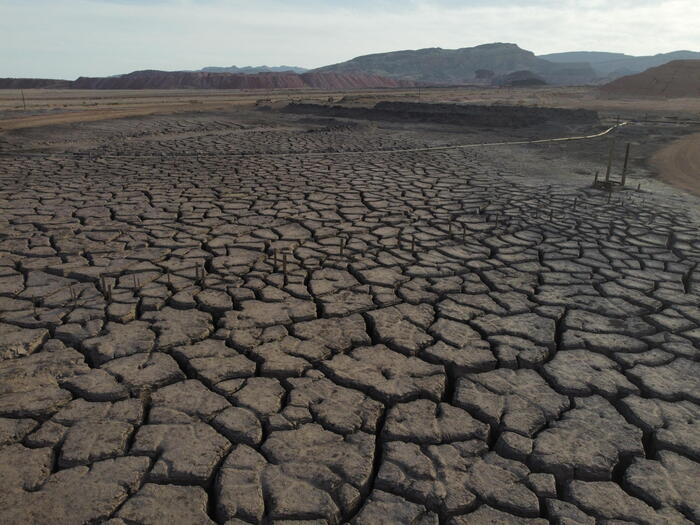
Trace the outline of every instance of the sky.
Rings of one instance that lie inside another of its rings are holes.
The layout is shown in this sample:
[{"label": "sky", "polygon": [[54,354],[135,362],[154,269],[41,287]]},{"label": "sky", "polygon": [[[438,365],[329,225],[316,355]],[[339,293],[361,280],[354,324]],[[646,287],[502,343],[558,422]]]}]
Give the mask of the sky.
[{"label": "sky", "polygon": [[217,66],[289,65],[312,68],[335,63],[371,53],[431,47],[459,48],[494,42],[511,42],[539,54],[580,50],[621,52],[640,56],[685,49],[700,51],[700,0],[463,0],[294,0],[0,0],[0,77],[73,78],[80,76],[106,76],[144,69],[178,70]]}]

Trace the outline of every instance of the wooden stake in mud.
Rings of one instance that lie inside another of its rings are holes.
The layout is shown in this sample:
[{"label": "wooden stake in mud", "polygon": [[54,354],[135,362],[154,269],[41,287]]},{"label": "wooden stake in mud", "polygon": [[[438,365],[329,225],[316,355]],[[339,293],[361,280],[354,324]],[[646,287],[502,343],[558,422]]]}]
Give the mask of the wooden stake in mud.
[{"label": "wooden stake in mud", "polygon": [[614,151],[615,142],[613,138],[610,145],[609,156],[606,174],[605,181],[607,183],[609,182],[611,173],[612,163]]},{"label": "wooden stake in mud", "polygon": [[599,171],[596,171],[594,179],[594,186],[598,183],[599,173]]},{"label": "wooden stake in mud", "polygon": [[575,198],[573,204],[573,210],[576,211],[577,205],[577,198]]},{"label": "wooden stake in mud", "polygon": [[283,272],[284,286],[288,285],[287,264],[287,253],[285,250],[282,255],[283,267]]},{"label": "wooden stake in mud", "polygon": [[629,142],[626,147],[626,150],[623,170],[621,183],[623,187],[625,186],[626,182],[626,178],[628,167],[630,152],[631,145]]}]

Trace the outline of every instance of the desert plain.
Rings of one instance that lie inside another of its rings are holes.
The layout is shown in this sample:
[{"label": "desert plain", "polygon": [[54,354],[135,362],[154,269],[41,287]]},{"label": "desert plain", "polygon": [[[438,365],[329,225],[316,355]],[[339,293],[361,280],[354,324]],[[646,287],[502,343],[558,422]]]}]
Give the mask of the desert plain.
[{"label": "desert plain", "polygon": [[[700,100],[602,99],[592,87],[521,89],[406,89],[342,92],[125,91],[33,90],[0,92],[0,522],[4,524],[285,524],[289,525],[682,524],[700,523],[700,134]],[[429,103],[479,105],[465,117],[455,105],[436,113]]]}]

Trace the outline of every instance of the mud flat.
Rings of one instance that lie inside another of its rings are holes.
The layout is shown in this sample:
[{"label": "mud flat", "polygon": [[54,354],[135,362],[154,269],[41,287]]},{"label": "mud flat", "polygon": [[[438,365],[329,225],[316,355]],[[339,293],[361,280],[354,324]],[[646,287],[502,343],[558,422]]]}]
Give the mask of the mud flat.
[{"label": "mud flat", "polygon": [[[692,524],[700,521],[700,265],[698,200],[648,179],[637,192],[642,167],[630,174],[630,188],[611,194],[590,189],[592,173],[608,143],[478,149],[404,150],[490,139],[477,130],[416,130],[393,124],[312,123],[312,117],[231,109],[20,129],[0,135],[0,520],[3,524],[150,523],[207,524],[519,524],[580,523]],[[505,140],[535,130],[489,131]],[[560,131],[580,134],[590,127],[572,123]]]}]

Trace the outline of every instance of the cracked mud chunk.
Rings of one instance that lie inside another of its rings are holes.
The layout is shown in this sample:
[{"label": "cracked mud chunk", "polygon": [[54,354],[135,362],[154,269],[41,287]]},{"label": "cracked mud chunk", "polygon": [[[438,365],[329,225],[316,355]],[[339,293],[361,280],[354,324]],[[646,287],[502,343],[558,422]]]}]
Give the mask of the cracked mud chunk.
[{"label": "cracked mud chunk", "polygon": [[372,311],[367,314],[372,321],[373,326],[381,342],[385,344],[390,348],[408,355],[415,355],[423,348],[433,342],[433,338],[426,333],[426,329],[432,322],[434,315],[432,305],[408,305],[404,304],[394,307],[390,307]]},{"label": "cracked mud chunk", "polygon": [[[14,393],[26,393],[47,387],[51,389],[57,386],[58,382],[89,371],[90,367],[86,364],[82,354],[72,349],[60,349],[50,352],[41,352],[18,359],[0,361],[0,395]],[[36,395],[41,396],[37,391]]]},{"label": "cracked mud chunk", "polygon": [[322,311],[325,317],[345,317],[353,314],[368,311],[376,307],[368,286],[360,286],[352,289],[343,289],[327,295],[320,296],[318,299],[321,304]]},{"label": "cracked mud chunk", "polygon": [[478,441],[457,442],[449,445],[431,445],[423,448],[420,444],[397,441],[391,441],[384,444],[384,452],[374,488],[405,496],[410,501],[420,501],[429,509],[444,514],[452,514],[464,512],[474,507],[476,503],[476,497],[467,484],[469,467],[487,450],[486,444]]},{"label": "cracked mud chunk", "polygon": [[344,352],[361,345],[371,344],[371,339],[367,333],[365,321],[359,313],[351,316],[335,319],[319,319],[295,324],[293,328],[294,335],[303,339],[317,341],[325,345],[329,348],[335,351]]},{"label": "cracked mud chunk", "polygon": [[186,380],[162,388],[154,392],[151,396],[152,407],[149,418],[149,422],[156,420],[160,423],[177,423],[177,420],[168,421],[183,414],[206,422],[220,412],[230,407],[230,403],[222,396],[213,392],[196,380]]},{"label": "cracked mud chunk", "polygon": [[363,432],[358,432],[344,437],[324,429],[318,424],[308,424],[294,430],[272,432],[263,445],[262,449],[268,459],[275,464],[291,463],[303,465],[312,464],[326,465],[332,470],[342,476],[343,480],[351,484],[359,490],[365,487],[369,481],[371,473],[374,454],[374,437]]},{"label": "cracked mud chunk", "polygon": [[86,350],[91,361],[98,366],[114,359],[151,351],[155,343],[155,333],[149,328],[149,324],[143,321],[133,321],[126,324],[110,322],[105,326],[105,333],[97,337],[87,339],[83,342],[83,346]]},{"label": "cracked mud chunk", "polygon": [[202,310],[213,313],[224,312],[232,309],[233,303],[230,295],[225,292],[217,290],[213,290],[204,290],[198,293],[195,297]]},{"label": "cracked mud chunk", "polygon": [[407,357],[402,354],[392,351],[382,344],[370,347],[362,347],[354,350],[346,355],[336,355],[332,360],[324,362],[322,366],[334,380],[342,385],[362,390],[384,402],[392,402],[407,401],[422,396],[438,401],[444,390],[446,381],[443,366],[433,365],[414,357]]},{"label": "cracked mud chunk", "polygon": [[453,346],[442,341],[438,341],[437,343],[425,349],[419,356],[430,362],[444,365],[452,374],[457,376],[475,372],[479,372],[491,370],[495,368],[497,363],[496,359],[490,350],[488,344],[483,341],[479,341],[474,344],[468,343],[462,346],[458,347]]},{"label": "cracked mud chunk", "polygon": [[488,435],[488,425],[475,420],[468,412],[445,403],[438,404],[428,400],[418,400],[410,402],[397,404],[389,410],[384,429],[384,437],[391,442],[395,440],[413,442],[421,444],[434,444],[447,443],[477,439],[485,441]]},{"label": "cracked mud chunk", "polygon": [[39,489],[50,475],[53,467],[54,455],[52,448],[29,449],[20,444],[14,444],[0,449],[0,491],[22,490],[31,491]]},{"label": "cracked mud chunk", "polygon": [[97,461],[123,455],[127,446],[127,442],[133,431],[133,426],[129,423],[117,421],[93,421],[87,420],[78,422],[66,432],[58,462],[60,467],[64,468],[93,463]]},{"label": "cracked mud chunk", "polygon": [[71,394],[66,390],[56,387],[46,386],[36,390],[0,395],[0,416],[26,418],[28,417],[41,419],[49,417],[63,406],[71,401]]},{"label": "cracked mud chunk", "polygon": [[18,327],[10,324],[0,323],[0,334],[3,334],[0,343],[0,359],[9,359],[29,355],[36,351],[49,337],[49,330],[42,328],[30,329]]},{"label": "cracked mud chunk", "polygon": [[446,343],[459,348],[473,348],[477,350],[488,350],[489,346],[488,342],[484,341],[479,333],[477,332],[467,324],[447,319],[439,318],[429,329],[430,333]]},{"label": "cracked mud chunk", "polygon": [[700,363],[683,358],[678,358],[670,363],[660,366],[637,365],[628,371],[629,375],[638,381],[646,392],[655,397],[670,401],[678,401],[685,400],[700,404]]},{"label": "cracked mud chunk", "polygon": [[638,393],[638,389],[621,372],[621,367],[606,356],[583,350],[558,351],[553,360],[544,366],[545,373],[557,390],[568,395],[577,396],[583,396],[597,394],[610,398],[633,393]]},{"label": "cracked mud chunk", "polygon": [[625,412],[625,416],[646,432],[652,433],[654,447],[659,449],[673,451],[687,456],[696,461],[700,461],[700,406],[688,401],[674,402],[652,399],[647,399],[635,396],[629,396],[620,402]]},{"label": "cracked mud chunk", "polygon": [[148,458],[126,457],[94,463],[91,467],[82,466],[64,470],[51,475],[39,490],[32,492],[9,490],[2,494],[3,503],[0,507],[0,522],[9,525],[25,525],[29,523],[40,525],[73,525],[77,523],[101,522],[108,519],[116,510],[139,485],[149,465]]},{"label": "cracked mud chunk", "polygon": [[229,441],[204,422],[191,424],[168,424],[144,425],[137,432],[130,453],[137,455],[147,455],[157,460],[149,475],[149,480],[158,483],[184,483],[205,485],[210,479],[216,466],[228,451],[231,445]]},{"label": "cracked mud chunk", "polygon": [[630,317],[628,316],[620,318],[608,317],[582,310],[570,310],[564,319],[564,325],[566,329],[592,332],[593,333],[608,333],[628,335],[635,337],[654,334],[656,330],[653,326],[638,317]]},{"label": "cracked mud chunk", "polygon": [[0,418],[0,447],[18,442],[23,440],[25,436],[34,430],[38,426],[37,422],[31,419],[20,419]]},{"label": "cracked mud chunk", "polygon": [[330,355],[330,350],[325,346],[314,341],[305,341],[291,336],[287,336],[279,340],[262,344],[250,350],[250,356],[260,362],[260,370],[263,375],[278,377],[291,377],[300,376],[312,367],[312,363],[318,362]]},{"label": "cracked mud chunk", "polygon": [[488,315],[474,319],[471,323],[490,337],[502,335],[508,335],[522,338],[530,340],[539,345],[547,347],[554,347],[555,325],[554,320],[531,313],[506,316]]},{"label": "cracked mud chunk", "polygon": [[506,368],[534,368],[547,360],[551,352],[550,348],[536,344],[529,340],[518,337],[504,335],[499,336],[489,337],[489,341],[500,366]]},{"label": "cracked mud chunk", "polygon": [[340,523],[342,515],[349,514],[355,510],[360,501],[360,491],[366,488],[371,474],[374,451],[374,437],[361,432],[344,437],[324,430],[319,425],[311,424],[296,430],[272,432],[262,449],[270,464],[257,452],[244,445],[238,446],[226,459],[216,480],[216,487],[218,499],[217,513],[221,519],[239,518],[259,524],[265,511],[274,520],[286,520],[320,519],[335,524]]},{"label": "cracked mud chunk", "polygon": [[185,376],[173,358],[166,354],[156,352],[152,354],[137,354],[127,357],[115,359],[101,366],[101,368],[112,375],[133,393],[137,394],[145,390],[152,390],[183,380]]},{"label": "cracked mud chunk", "polygon": [[117,516],[129,523],[138,523],[144,525],[169,525],[175,523],[185,525],[199,525],[214,524],[207,514],[207,493],[200,487],[192,487],[169,485],[159,485],[146,483],[139,491],[130,497],[118,511]]},{"label": "cracked mud chunk", "polygon": [[171,351],[174,358],[184,366],[187,371],[202,381],[210,387],[227,380],[255,376],[256,364],[236,350],[227,346],[224,341],[208,339],[194,345],[174,347]]},{"label": "cracked mud chunk", "polygon": [[498,509],[518,515],[529,517],[539,517],[539,502],[537,496],[528,486],[528,476],[530,472],[522,463],[501,458],[494,453],[490,453],[474,463],[468,470],[467,487],[489,505]]},{"label": "cracked mud chunk", "polygon": [[698,489],[698,480],[700,480],[700,464],[685,457],[671,452],[663,451],[658,454],[658,461],[640,458],[636,458],[624,474],[623,486],[633,495],[643,500],[655,508],[666,506],[674,508],[695,522],[700,522],[700,493]]},{"label": "cracked mud chunk", "polygon": [[316,306],[314,302],[291,298],[287,298],[284,302],[266,302],[255,300],[248,300],[241,303],[241,311],[228,311],[220,321],[220,327],[232,330],[243,330],[253,328],[260,328],[278,325],[287,325],[293,322],[308,321],[316,317]]},{"label": "cracked mud chunk", "polygon": [[287,392],[277,379],[260,377],[254,377],[245,380],[242,384],[235,392],[228,396],[232,403],[238,406],[246,408],[250,410],[260,417],[265,418],[280,411],[282,407],[282,401]]},{"label": "cracked mud chunk", "polygon": [[62,382],[61,386],[70,391],[75,395],[89,401],[114,401],[128,397],[129,393],[127,388],[116,380],[116,378],[103,369],[92,369],[86,373],[74,376]]},{"label": "cracked mud chunk", "polygon": [[554,474],[561,481],[575,479],[592,481],[612,479],[612,473],[619,461],[634,456],[643,456],[642,431],[625,420],[610,403],[597,395],[587,398],[575,398],[575,408],[565,413],[561,419],[551,423],[550,427],[540,433],[535,439],[531,462],[538,470]]},{"label": "cracked mud chunk", "polygon": [[219,520],[223,522],[237,518],[254,523],[260,523],[265,512],[265,503],[263,494],[262,477],[263,471],[267,465],[265,458],[252,448],[244,445],[239,445],[230,453],[221,466],[218,472],[215,483],[216,499],[216,513]]},{"label": "cracked mud chunk", "polygon": [[298,378],[289,381],[292,386],[287,405],[282,412],[286,419],[292,422],[308,422],[315,421],[328,430],[341,434],[349,434],[361,430],[372,433],[376,432],[379,419],[384,409],[383,405],[359,391],[337,385],[328,379]]},{"label": "cracked mud chunk", "polygon": [[439,521],[437,515],[427,510],[423,506],[406,500],[398,496],[379,490],[374,490],[361,510],[352,521],[352,525],[438,525]]},{"label": "cracked mud chunk", "polygon": [[255,446],[259,445],[263,437],[263,430],[260,421],[256,415],[247,409],[236,407],[230,407],[219,413],[212,421],[212,426],[221,434],[233,442]]},{"label": "cracked mud chunk", "polygon": [[146,312],[141,318],[146,321],[150,321],[152,327],[158,335],[157,344],[159,348],[163,349],[179,345],[187,345],[207,337],[213,329],[211,314],[195,310],[177,310],[170,307],[166,307],[159,311]]},{"label": "cracked mud chunk", "polygon": [[481,419],[487,421],[494,428],[498,427],[528,436],[532,436],[540,429],[559,417],[569,406],[569,398],[555,392],[534,370],[516,370],[500,369],[480,374],[474,374],[458,379],[454,397],[454,404],[465,409]]},{"label": "cracked mud chunk", "polygon": [[664,525],[668,524],[689,525],[692,523],[676,511],[667,507],[656,510],[642,501],[629,495],[616,483],[609,481],[592,482],[578,481],[571,481],[567,487],[568,499],[585,512],[601,520],[619,520],[625,522],[639,523],[643,525]]},{"label": "cracked mud chunk", "polygon": [[549,523],[546,519],[536,518],[525,518],[497,510],[487,505],[482,505],[478,510],[466,515],[453,517],[448,521],[448,525],[542,525],[546,525]]}]

